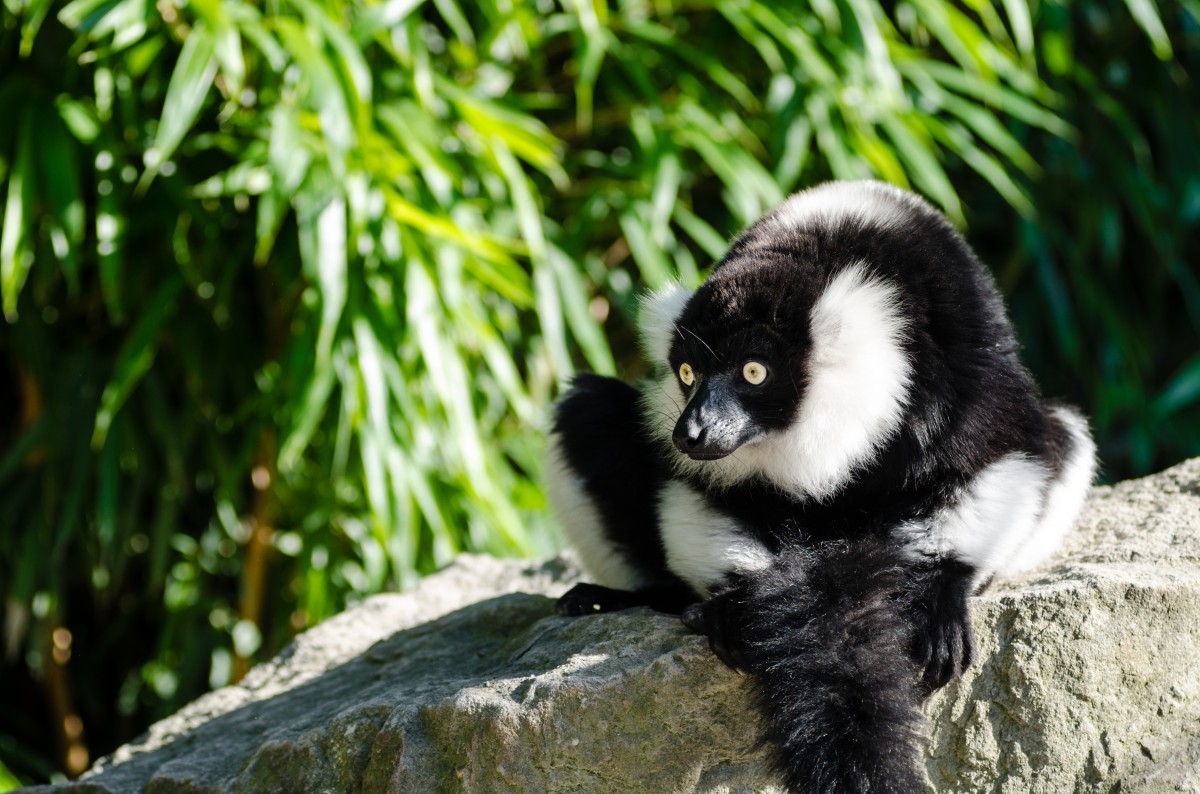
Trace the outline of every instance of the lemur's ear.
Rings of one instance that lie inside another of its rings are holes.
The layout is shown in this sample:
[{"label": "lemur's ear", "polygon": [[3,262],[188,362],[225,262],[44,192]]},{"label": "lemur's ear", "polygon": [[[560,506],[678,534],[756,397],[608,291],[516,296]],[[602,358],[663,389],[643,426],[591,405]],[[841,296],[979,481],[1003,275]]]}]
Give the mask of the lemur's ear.
[{"label": "lemur's ear", "polygon": [[671,282],[663,287],[642,297],[638,322],[640,339],[643,351],[650,363],[656,367],[666,367],[673,338],[678,332],[676,324],[693,292],[677,282]]}]

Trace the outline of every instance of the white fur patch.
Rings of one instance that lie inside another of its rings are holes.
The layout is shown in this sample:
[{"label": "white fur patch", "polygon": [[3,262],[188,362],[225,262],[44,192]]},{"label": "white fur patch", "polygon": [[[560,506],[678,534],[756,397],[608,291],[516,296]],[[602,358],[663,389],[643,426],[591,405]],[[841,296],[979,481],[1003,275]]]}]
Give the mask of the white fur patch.
[{"label": "white fur patch", "polygon": [[671,481],[664,487],[659,504],[659,521],[669,569],[699,592],[706,595],[730,573],[746,573],[762,569],[770,565],[772,557],[768,549],[752,535],[740,529],[735,520],[710,508],[700,494],[680,481]]},{"label": "white fur patch", "polygon": [[1001,570],[1001,575],[1009,575],[1035,567],[1057,551],[1066,535],[1074,525],[1095,475],[1096,467],[1096,449],[1085,419],[1075,411],[1064,407],[1056,407],[1050,411],[1051,420],[1061,423],[1069,432],[1071,445],[1062,471],[1049,485],[1040,519],[1027,540]]},{"label": "white fur patch", "polygon": [[1026,543],[1037,525],[1042,510],[1048,473],[1044,466],[1024,455],[1011,454],[983,469],[963,492],[957,502],[926,522],[916,522],[899,528],[898,533],[912,542],[914,550],[934,556],[951,556],[977,567],[979,582],[999,571]]},{"label": "white fur patch", "polygon": [[545,470],[545,486],[548,499],[566,533],[572,547],[577,550],[583,567],[591,581],[614,589],[634,590],[646,583],[609,539],[597,507],[585,489],[583,480],[571,469],[562,452],[560,434],[552,433],[548,441]]},{"label": "white fur patch", "polygon": [[848,181],[825,183],[795,194],[766,216],[767,223],[787,230],[800,230],[814,225],[835,223],[847,217],[856,217],[884,227],[903,222],[912,216],[913,210],[928,212],[933,211],[923,200],[913,194],[886,183],[877,181]]},{"label": "white fur patch", "polygon": [[673,339],[678,333],[677,322],[693,292],[678,283],[672,282],[660,289],[643,297],[640,304],[640,312],[638,325],[644,354],[652,365],[669,369],[668,358]]},{"label": "white fur patch", "polygon": [[717,461],[692,461],[674,448],[670,435],[686,401],[672,375],[646,388],[644,398],[651,433],[662,442],[679,470],[701,476],[715,487],[726,487],[760,476],[784,491],[799,497],[827,499],[852,480],[856,468],[870,460],[899,427],[908,398],[912,364],[902,345],[907,326],[894,285],[870,275],[862,265],[853,265],[834,275],[811,312],[812,345],[807,388],[793,424],[785,431],[768,433]]}]

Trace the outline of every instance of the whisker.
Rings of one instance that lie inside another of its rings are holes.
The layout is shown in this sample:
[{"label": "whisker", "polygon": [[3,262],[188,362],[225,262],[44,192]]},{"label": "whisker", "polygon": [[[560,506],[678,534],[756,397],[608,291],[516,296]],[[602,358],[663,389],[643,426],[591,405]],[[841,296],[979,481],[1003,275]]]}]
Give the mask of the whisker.
[{"label": "whisker", "polygon": [[693,336],[699,343],[703,345],[718,362],[724,363],[723,358],[716,353],[711,346],[700,337],[696,333],[690,329],[683,329]]}]

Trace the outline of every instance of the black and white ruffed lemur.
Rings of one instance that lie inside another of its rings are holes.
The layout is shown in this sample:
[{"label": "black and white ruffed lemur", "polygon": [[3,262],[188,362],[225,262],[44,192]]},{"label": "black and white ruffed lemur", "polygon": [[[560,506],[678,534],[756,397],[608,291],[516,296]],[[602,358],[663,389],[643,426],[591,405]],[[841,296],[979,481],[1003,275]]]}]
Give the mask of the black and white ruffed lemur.
[{"label": "black and white ruffed lemur", "polygon": [[880,182],[827,183],[791,197],[738,237],[699,290],[670,286],[645,300],[639,324],[645,351],[658,373],[639,389],[614,379],[581,374],[557,405],[547,468],[550,499],[591,580],[562,596],[557,608],[568,616],[645,606],[680,614],[726,664],[751,673],[774,765],[791,792],[910,792],[924,788],[922,699],[970,666],[975,650],[966,599],[994,578],[1027,569],[1051,555],[1074,522],[1095,472],[1095,448],[1085,419],[1071,407],[1043,401],[1018,356],[1018,344],[993,280],[952,224],[921,198]]}]

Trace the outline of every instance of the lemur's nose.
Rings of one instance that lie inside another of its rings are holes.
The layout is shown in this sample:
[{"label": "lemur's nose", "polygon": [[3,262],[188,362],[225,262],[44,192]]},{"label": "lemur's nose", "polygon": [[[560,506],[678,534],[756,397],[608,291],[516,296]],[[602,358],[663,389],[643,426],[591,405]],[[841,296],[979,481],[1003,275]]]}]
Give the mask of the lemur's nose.
[{"label": "lemur's nose", "polygon": [[673,442],[680,451],[686,453],[701,449],[704,445],[707,433],[707,428],[694,418],[690,418],[677,424],[673,434]]}]

